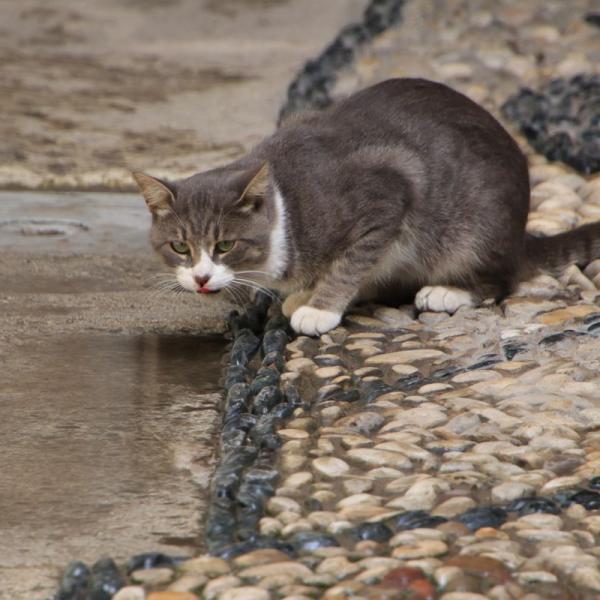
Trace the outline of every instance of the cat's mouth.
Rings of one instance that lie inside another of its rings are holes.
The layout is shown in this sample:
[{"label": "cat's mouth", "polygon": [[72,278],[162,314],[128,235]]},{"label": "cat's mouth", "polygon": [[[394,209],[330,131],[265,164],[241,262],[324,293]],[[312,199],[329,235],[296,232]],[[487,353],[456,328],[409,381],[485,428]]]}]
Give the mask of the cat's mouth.
[{"label": "cat's mouth", "polygon": [[205,287],[201,287],[196,290],[196,293],[201,294],[210,294],[217,293],[221,290],[217,289],[212,289]]}]

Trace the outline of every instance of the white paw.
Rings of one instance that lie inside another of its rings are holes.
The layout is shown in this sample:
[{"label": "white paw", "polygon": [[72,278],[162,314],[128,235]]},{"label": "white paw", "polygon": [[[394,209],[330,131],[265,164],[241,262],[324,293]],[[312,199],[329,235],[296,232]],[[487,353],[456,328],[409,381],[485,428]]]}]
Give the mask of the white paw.
[{"label": "white paw", "polygon": [[291,326],[297,333],[314,336],[324,333],[334,328],[340,323],[342,316],[340,313],[317,309],[309,306],[304,305],[295,310],[291,319]]},{"label": "white paw", "polygon": [[459,288],[439,286],[425,286],[416,294],[415,301],[416,308],[420,311],[447,312],[451,314],[455,313],[458,309],[464,306],[470,307],[474,306],[473,298],[470,292]]}]

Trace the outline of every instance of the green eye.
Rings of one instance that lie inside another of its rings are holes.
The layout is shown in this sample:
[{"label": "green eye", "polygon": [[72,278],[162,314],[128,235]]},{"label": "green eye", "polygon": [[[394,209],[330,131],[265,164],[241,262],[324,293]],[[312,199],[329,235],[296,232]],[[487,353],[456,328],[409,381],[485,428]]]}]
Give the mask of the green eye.
[{"label": "green eye", "polygon": [[216,251],[221,254],[229,252],[234,246],[235,245],[235,241],[227,240],[226,241],[222,241],[218,242],[215,246]]},{"label": "green eye", "polygon": [[170,244],[172,249],[177,253],[182,254],[188,254],[190,253],[190,249],[187,243],[180,241],[172,241]]}]

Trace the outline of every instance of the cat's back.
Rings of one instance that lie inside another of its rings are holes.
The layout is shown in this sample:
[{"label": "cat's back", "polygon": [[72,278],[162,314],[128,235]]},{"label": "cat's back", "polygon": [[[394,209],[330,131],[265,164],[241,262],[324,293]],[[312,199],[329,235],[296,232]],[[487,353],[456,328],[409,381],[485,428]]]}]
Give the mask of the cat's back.
[{"label": "cat's back", "polygon": [[419,78],[398,78],[387,80],[364,89],[338,102],[326,110],[293,117],[281,127],[274,137],[275,146],[280,150],[285,147],[292,151],[313,145],[315,149],[333,154],[344,155],[361,145],[383,145],[392,146],[410,140],[410,146],[424,152],[429,152],[442,144],[447,151],[458,148],[478,154],[483,147],[494,148],[494,153],[501,152],[510,162],[520,159],[520,152],[516,143],[493,116],[467,97],[443,84]]}]

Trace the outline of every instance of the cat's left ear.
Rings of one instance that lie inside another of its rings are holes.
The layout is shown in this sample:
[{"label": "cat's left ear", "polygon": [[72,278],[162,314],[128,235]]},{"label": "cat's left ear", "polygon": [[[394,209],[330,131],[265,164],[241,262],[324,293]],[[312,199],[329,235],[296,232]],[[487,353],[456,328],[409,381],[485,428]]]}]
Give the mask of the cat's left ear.
[{"label": "cat's left ear", "polygon": [[245,188],[240,197],[235,204],[236,208],[242,212],[248,213],[261,207],[263,203],[268,189],[269,179],[269,167],[268,163],[264,163]]},{"label": "cat's left ear", "polygon": [[142,172],[133,172],[132,175],[136,182],[145,200],[150,211],[154,214],[160,217],[165,216],[171,212],[171,208],[175,199],[172,190],[163,182]]}]

